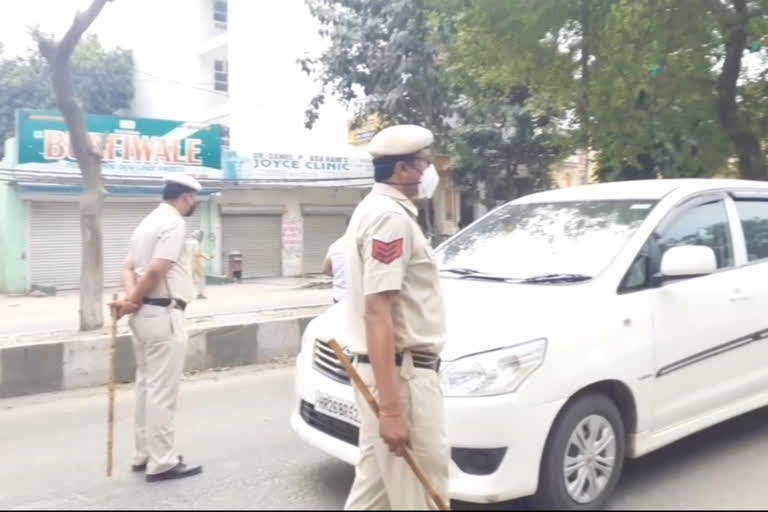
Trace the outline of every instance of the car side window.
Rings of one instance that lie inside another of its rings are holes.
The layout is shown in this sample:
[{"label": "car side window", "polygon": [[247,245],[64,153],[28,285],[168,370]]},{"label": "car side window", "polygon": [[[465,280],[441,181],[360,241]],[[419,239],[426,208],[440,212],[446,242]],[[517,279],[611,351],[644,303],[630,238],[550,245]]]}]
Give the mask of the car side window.
[{"label": "car side window", "polygon": [[703,245],[711,248],[715,252],[718,269],[734,266],[734,254],[727,211],[722,200],[716,200],[711,202],[700,204],[686,210],[662,232],[657,234],[657,242],[662,256],[669,248],[684,245]]},{"label": "car side window", "polygon": [[736,206],[744,233],[748,257],[749,262],[768,258],[768,200],[748,199],[736,199]]},{"label": "car side window", "polygon": [[647,286],[649,274],[649,258],[644,249],[638,254],[626,273],[619,288],[620,293],[623,292],[629,292],[641,289]]}]

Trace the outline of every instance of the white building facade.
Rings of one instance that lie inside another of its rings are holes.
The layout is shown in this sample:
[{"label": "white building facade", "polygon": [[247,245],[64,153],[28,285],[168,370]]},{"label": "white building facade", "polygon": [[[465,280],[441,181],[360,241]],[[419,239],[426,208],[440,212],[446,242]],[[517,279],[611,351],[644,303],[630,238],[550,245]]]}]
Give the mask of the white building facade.
[{"label": "white building facade", "polygon": [[[130,114],[137,117],[179,119],[201,124],[218,123],[228,128],[227,146],[238,154],[250,157],[242,165],[249,166],[261,157],[271,180],[241,180],[214,195],[209,206],[211,221],[205,247],[213,257],[208,273],[216,275],[228,275],[228,254],[239,251],[243,259],[243,277],[292,276],[320,272],[325,250],[344,231],[347,217],[368,190],[372,169],[365,180],[334,179],[343,171],[329,174],[318,164],[316,178],[305,167],[300,174],[290,167],[309,159],[336,162],[367,159],[364,145],[352,145],[347,142],[349,115],[344,107],[329,99],[312,131],[304,127],[305,110],[318,89],[296,63],[307,52],[322,48],[317,25],[303,0],[134,0],[107,4],[95,28],[105,44],[130,48],[134,54],[136,95]],[[359,164],[353,172],[359,176]]]},{"label": "white building facade", "polygon": [[[184,122],[173,135],[179,139],[210,130],[213,124],[224,128],[220,179],[207,180],[197,213],[187,228],[204,230],[204,251],[213,257],[205,269],[209,276],[232,277],[231,256],[240,255],[243,278],[291,276],[320,273],[327,247],[343,233],[349,216],[371,187],[373,171],[365,146],[367,138],[351,138],[348,129],[350,116],[342,105],[328,97],[313,130],[304,128],[305,112],[318,88],[296,62],[308,52],[317,53],[323,48],[317,24],[303,0],[122,0],[108,3],[91,28],[106,47],[119,46],[133,51],[135,95],[130,111],[114,113],[120,118],[138,118]],[[78,201],[80,190],[77,175],[50,183],[28,172],[23,179],[3,189],[0,211],[14,211],[19,225],[12,247],[0,248],[0,254],[17,277],[12,285],[0,285],[6,291],[22,291],[38,285],[63,289],[78,287],[80,250]],[[154,176],[121,176],[108,181],[105,209],[105,285],[117,285],[125,245],[138,222],[159,200],[161,170]],[[451,186],[449,174],[445,173],[435,199],[432,221],[437,235],[449,235],[456,231],[458,195]]]}]

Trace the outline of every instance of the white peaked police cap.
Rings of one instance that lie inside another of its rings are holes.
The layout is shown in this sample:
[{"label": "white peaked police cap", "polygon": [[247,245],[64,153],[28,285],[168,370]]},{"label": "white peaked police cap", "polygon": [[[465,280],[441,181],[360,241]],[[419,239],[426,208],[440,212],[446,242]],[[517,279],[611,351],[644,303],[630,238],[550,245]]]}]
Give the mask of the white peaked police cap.
[{"label": "white peaked police cap", "polygon": [[415,125],[395,125],[384,129],[378,132],[370,141],[368,145],[368,152],[374,158],[389,156],[396,156],[409,155],[430,147],[434,141],[434,137],[431,131],[423,127]]},{"label": "white peaked police cap", "polygon": [[179,172],[174,173],[168,173],[164,175],[164,183],[176,183],[187,187],[196,191],[200,191],[202,188],[201,184],[194,178],[186,174]]}]

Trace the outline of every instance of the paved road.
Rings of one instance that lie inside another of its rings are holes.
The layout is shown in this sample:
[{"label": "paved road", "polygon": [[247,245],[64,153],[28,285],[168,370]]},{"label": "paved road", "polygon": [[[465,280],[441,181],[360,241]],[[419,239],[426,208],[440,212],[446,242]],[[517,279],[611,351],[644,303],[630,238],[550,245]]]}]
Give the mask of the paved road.
[{"label": "paved road", "polygon": [[[130,472],[132,395],[130,387],[121,388],[117,394],[116,473],[110,480],[104,476],[106,393],[100,389],[0,400],[0,509],[290,509],[335,510],[342,505],[353,476],[353,469],[300,442],[286,424],[292,404],[292,368],[245,368],[228,372],[197,375],[184,383],[177,428],[179,444],[188,460],[204,463],[204,475],[180,481],[149,484]],[[638,461],[630,462],[617,496],[610,505],[612,509],[764,509],[768,504],[768,487],[764,482],[765,461],[768,457],[768,410],[760,410],[694,437]],[[524,501],[490,508],[498,510],[525,507]],[[489,509],[458,503],[456,508]]]}]

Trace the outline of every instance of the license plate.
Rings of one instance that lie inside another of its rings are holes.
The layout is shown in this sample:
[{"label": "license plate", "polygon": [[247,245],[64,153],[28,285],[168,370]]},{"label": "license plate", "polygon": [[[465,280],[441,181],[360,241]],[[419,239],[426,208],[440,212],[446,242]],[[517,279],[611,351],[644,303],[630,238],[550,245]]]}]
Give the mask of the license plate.
[{"label": "license plate", "polygon": [[346,422],[359,426],[360,422],[359,413],[356,404],[322,393],[317,392],[316,396],[315,407],[316,411]]}]

